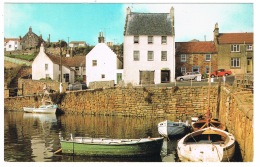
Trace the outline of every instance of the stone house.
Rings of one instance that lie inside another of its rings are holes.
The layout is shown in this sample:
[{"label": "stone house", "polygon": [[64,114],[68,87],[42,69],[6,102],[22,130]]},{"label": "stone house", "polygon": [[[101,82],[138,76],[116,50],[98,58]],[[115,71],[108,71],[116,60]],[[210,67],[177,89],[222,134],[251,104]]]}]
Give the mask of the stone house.
[{"label": "stone house", "polygon": [[42,38],[41,34],[40,36],[39,36],[35,34],[32,30],[32,27],[30,27],[29,30],[21,40],[22,49],[26,49],[39,48],[41,45],[41,43],[45,42]]},{"label": "stone house", "polygon": [[132,85],[149,84],[154,84],[171,82],[175,82],[175,39],[174,16],[174,8],[172,7],[169,13],[140,13],[132,12],[128,6],[127,11],[125,23],[124,36],[124,50],[123,55],[124,65],[124,83],[126,84],[131,83]]},{"label": "stone house", "polygon": [[106,81],[104,82],[111,81],[115,84],[118,84],[122,79],[123,71],[122,67],[123,63],[122,62],[116,54],[112,51],[110,47],[105,44],[104,41],[103,32],[99,33],[98,43],[86,56],[86,80],[87,86],[89,86],[91,82],[99,82]]},{"label": "stone house", "polygon": [[224,69],[231,70],[233,74],[238,74],[253,73],[253,68],[254,59],[253,57],[254,51],[253,47],[254,43],[253,38],[254,34],[252,33],[244,32],[246,33],[219,33],[219,30],[218,23],[215,24],[214,35],[214,41],[216,45],[218,53],[219,58],[218,59],[218,68],[220,69]]},{"label": "stone house", "polygon": [[20,43],[20,38],[4,38],[4,51],[10,51],[21,50],[22,48],[21,41]]},{"label": "stone house", "polygon": [[56,56],[45,53],[45,49],[43,45],[44,44],[41,45],[39,54],[37,55],[32,64],[32,79],[34,80],[38,80],[42,79],[49,78],[55,81],[60,81],[60,77],[62,76],[62,82],[73,83],[77,80],[78,77],[82,77],[84,82],[86,77],[85,60],[86,60],[85,56],[65,57]]},{"label": "stone house", "polygon": [[211,70],[210,71],[215,70],[218,68],[218,56],[216,47],[213,41],[205,41],[201,42],[176,42],[176,75],[178,76],[182,74],[183,73],[189,72],[193,72],[197,71],[201,73],[202,74],[209,73],[209,68]]}]

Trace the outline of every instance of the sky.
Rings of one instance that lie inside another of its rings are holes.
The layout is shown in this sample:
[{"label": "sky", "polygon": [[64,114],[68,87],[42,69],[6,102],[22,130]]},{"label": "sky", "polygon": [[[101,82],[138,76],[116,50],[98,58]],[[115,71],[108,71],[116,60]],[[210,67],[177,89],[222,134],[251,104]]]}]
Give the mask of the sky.
[{"label": "sky", "polygon": [[254,32],[254,3],[177,3],[165,3],[161,4],[157,2],[151,3],[139,1],[139,3],[106,2],[98,3],[88,3],[82,2],[75,3],[69,2],[63,3],[59,1],[55,3],[44,2],[40,3],[36,3],[28,2],[20,3],[9,1],[4,2],[4,38],[12,38],[23,37],[29,30],[30,25],[34,33],[38,35],[42,35],[43,39],[47,40],[49,33],[51,42],[56,42],[61,39],[67,42],[76,41],[84,41],[90,45],[95,45],[98,41],[98,35],[101,30],[104,34],[106,42],[113,42],[117,44],[123,43],[123,37],[126,15],[126,8],[130,7],[132,12],[153,13],[169,13],[172,6],[174,7],[175,21],[175,42],[186,42],[195,39],[202,41],[206,40],[209,41],[213,40],[213,32],[215,23],[218,23],[220,33],[247,32]]}]

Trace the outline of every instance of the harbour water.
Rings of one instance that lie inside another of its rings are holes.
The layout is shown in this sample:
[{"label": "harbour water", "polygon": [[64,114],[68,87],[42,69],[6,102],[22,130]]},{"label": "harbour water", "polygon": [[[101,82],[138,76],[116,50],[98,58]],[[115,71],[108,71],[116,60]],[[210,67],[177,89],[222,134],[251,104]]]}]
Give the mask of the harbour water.
[{"label": "harbour water", "polygon": [[99,137],[106,138],[135,138],[156,137],[160,136],[157,130],[157,124],[165,119],[161,118],[129,117],[98,116],[84,115],[62,115],[60,116],[44,114],[37,114],[18,112],[8,112],[6,111],[4,115],[4,161],[9,162],[174,162],[178,160],[175,150],[176,149],[177,139],[170,139],[172,140],[164,139],[163,148],[160,156],[136,158],[101,158],[78,156],[71,156],[59,154],[54,154],[54,152],[60,148],[59,135],[60,133],[63,138],[69,138],[71,134],[74,136]]}]

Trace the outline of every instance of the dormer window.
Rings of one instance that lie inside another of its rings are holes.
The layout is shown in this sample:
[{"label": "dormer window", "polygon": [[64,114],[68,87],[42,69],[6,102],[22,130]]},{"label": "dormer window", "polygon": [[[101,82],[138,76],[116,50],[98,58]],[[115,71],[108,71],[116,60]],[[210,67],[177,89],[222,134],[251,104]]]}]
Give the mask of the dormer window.
[{"label": "dormer window", "polygon": [[240,52],[240,45],[236,44],[232,44],[234,45],[231,45],[231,52]]}]

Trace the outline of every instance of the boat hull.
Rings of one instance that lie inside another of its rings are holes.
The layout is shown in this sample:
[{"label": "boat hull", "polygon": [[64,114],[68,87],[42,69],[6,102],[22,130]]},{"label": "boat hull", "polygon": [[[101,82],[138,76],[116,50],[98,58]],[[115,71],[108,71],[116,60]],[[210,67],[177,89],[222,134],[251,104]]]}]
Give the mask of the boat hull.
[{"label": "boat hull", "polygon": [[24,112],[29,113],[40,113],[45,114],[43,113],[50,114],[55,114],[57,109],[57,105],[49,105],[45,106],[40,106],[39,108],[29,107],[23,107]]},{"label": "boat hull", "polygon": [[[160,154],[162,147],[163,142],[163,138],[162,138],[140,139],[139,141],[135,139],[136,141],[131,141],[128,139],[107,139],[109,140],[103,139],[99,139],[99,141],[97,141],[98,139],[84,138],[82,138],[77,140],[82,140],[82,142],[78,141],[77,142],[61,140],[61,143],[62,153],[67,154],[79,155],[90,156],[117,156],[121,157],[128,156],[143,156]],[[74,139],[74,141],[76,140],[78,139]]]},{"label": "boat hull", "polygon": [[178,135],[183,135],[187,133],[189,127],[185,124],[187,123],[181,122],[174,122],[166,120],[167,121],[160,122],[158,125],[158,130],[159,134],[165,137],[177,136]]},{"label": "boat hull", "polygon": [[[209,127],[211,128],[207,128],[190,133],[185,136],[181,139],[179,141],[177,145],[177,152],[179,159],[183,162],[221,162],[230,161],[232,158],[234,154],[235,150],[235,140],[233,135],[225,131],[215,128]],[[200,135],[208,129],[212,130],[216,134],[211,134],[211,138],[212,140],[206,140],[207,139],[201,137],[201,141],[200,139]],[[221,138],[226,140],[221,141],[217,140],[214,140],[213,141],[213,137],[217,138]],[[191,142],[191,140],[195,140],[197,142]],[[217,135],[221,135],[219,136],[217,137]]]}]

